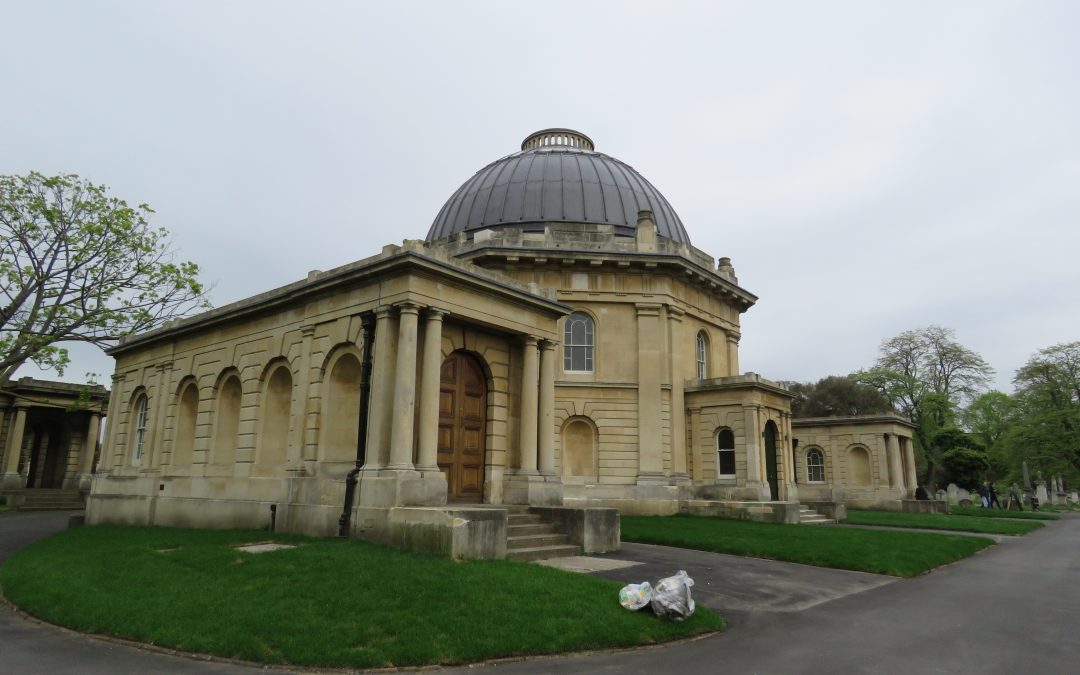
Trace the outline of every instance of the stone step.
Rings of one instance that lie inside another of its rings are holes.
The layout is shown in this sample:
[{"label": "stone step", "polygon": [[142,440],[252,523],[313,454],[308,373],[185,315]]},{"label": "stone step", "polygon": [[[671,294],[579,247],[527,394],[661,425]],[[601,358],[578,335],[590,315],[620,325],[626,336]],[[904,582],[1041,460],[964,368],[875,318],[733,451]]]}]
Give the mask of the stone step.
[{"label": "stone step", "polygon": [[518,536],[516,535],[507,537],[507,545],[508,551],[532,548],[543,546],[568,545],[568,540],[567,535],[555,532],[525,535]]},{"label": "stone step", "polygon": [[519,536],[535,534],[545,534],[557,532],[553,524],[541,522],[540,523],[518,524],[514,524],[508,525],[508,536]]},{"label": "stone step", "polygon": [[16,510],[21,511],[81,511],[86,509],[85,505],[81,503],[63,504],[24,504],[19,506]]},{"label": "stone step", "polygon": [[509,513],[507,522],[508,526],[516,526],[520,525],[544,523],[543,518],[539,515],[527,513]]},{"label": "stone step", "polygon": [[572,545],[554,545],[552,546],[540,546],[531,548],[527,548],[508,550],[507,559],[522,561],[532,561],[560,557],[565,557],[581,555],[581,547]]}]

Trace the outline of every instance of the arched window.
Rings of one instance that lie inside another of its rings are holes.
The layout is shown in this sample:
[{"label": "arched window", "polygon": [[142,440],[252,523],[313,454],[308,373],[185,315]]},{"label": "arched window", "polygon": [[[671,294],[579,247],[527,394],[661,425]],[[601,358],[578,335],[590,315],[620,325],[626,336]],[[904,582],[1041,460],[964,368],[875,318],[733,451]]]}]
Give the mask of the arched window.
[{"label": "arched window", "polygon": [[592,318],[583,312],[574,312],[566,320],[564,331],[564,372],[593,372],[594,326]]},{"label": "arched window", "polygon": [[702,331],[697,334],[696,341],[696,361],[697,367],[696,371],[698,379],[706,379],[708,376],[707,352],[708,342],[705,332]]},{"label": "arched window", "polygon": [[177,417],[174,442],[170,462],[174,466],[191,464],[197,420],[199,396],[196,384],[192,382],[184,387],[178,401]]},{"label": "arched window", "polygon": [[140,464],[144,453],[146,438],[148,430],[148,397],[144,394],[140,394],[136,400],[133,410],[134,420],[134,427],[132,447],[132,451],[133,463],[136,465]]},{"label": "arched window", "polygon": [[233,374],[223,382],[219,389],[217,399],[217,411],[214,450],[214,463],[230,465],[235,463],[238,440],[239,422],[242,394],[239,378]]},{"label": "arched window", "polygon": [[717,452],[718,456],[717,473],[719,477],[734,477],[736,473],[735,454],[735,446],[734,433],[729,429],[725,428],[718,431],[716,436],[717,442]]},{"label": "arched window", "polygon": [[289,369],[283,365],[275,369],[269,379],[265,389],[262,414],[262,429],[260,439],[260,463],[281,463],[285,461],[287,448],[292,396],[292,378]]},{"label": "arched window", "polygon": [[821,483],[825,481],[824,464],[822,451],[816,448],[810,448],[806,454],[807,480],[811,483]]}]

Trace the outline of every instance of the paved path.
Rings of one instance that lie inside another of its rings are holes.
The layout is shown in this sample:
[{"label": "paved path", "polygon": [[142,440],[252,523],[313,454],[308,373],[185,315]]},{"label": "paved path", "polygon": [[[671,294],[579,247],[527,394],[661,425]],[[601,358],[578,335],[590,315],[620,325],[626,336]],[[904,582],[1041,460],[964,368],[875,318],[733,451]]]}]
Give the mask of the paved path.
[{"label": "paved path", "polygon": [[[641,564],[598,572],[602,576],[622,580],[651,579],[685,568],[696,581],[695,596],[703,604],[720,609],[731,625],[724,633],[679,645],[609,653],[503,662],[478,669],[518,673],[581,672],[636,672],[877,673],[968,673],[1071,672],[1080,658],[1080,513],[1021,538],[1012,538],[967,560],[916,579],[905,580],[784,563],[632,544],[609,558],[631,560]],[[25,620],[0,608],[0,673],[255,673],[262,669],[170,656],[95,639]],[[67,514],[43,513],[0,513],[0,561],[19,548],[66,526]]]},{"label": "paved path", "polygon": [[[681,672],[686,673],[741,672],[751,673],[969,673],[981,675],[1004,673],[1075,673],[1080,657],[1080,514],[1071,514],[1023,537],[1010,538],[968,559],[929,574],[848,594],[797,612],[755,611],[724,611],[732,626],[722,634],[670,647],[494,664],[499,673],[598,672],[639,673]],[[672,567],[683,561],[679,549],[670,549]],[[623,579],[633,569],[600,575]],[[725,583],[722,567],[712,576],[716,583]]]}]

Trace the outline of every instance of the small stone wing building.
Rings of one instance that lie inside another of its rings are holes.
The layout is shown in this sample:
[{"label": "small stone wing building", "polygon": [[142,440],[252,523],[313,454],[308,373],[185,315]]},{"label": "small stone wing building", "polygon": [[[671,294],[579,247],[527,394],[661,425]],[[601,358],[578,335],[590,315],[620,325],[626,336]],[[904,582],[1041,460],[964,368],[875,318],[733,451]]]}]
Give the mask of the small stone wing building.
[{"label": "small stone wing building", "polygon": [[917,486],[913,439],[914,426],[907,418],[896,414],[811,418],[796,418],[792,421],[797,480],[801,498],[805,503],[826,502],[839,502],[862,508],[882,508],[898,510],[902,500],[911,498]]},{"label": "small stone wing building", "polygon": [[572,130],[551,129],[528,136],[517,152],[490,163],[465,182],[441,208],[425,239],[387,246],[380,254],[126,340],[110,352],[117,362],[105,448],[89,505],[88,521],[219,527],[266,526],[272,517],[280,529],[323,535],[343,532],[409,547],[477,557],[506,555],[506,507],[528,507],[568,521],[586,551],[617,547],[618,529],[612,513],[716,512],[794,522],[799,512],[789,391],[739,367],[740,318],[758,299],[740,286],[729,258],[714,259],[693,246],[677,214],[660,192],[628,164],[596,151],[590,138]]},{"label": "small stone wing building", "polygon": [[95,458],[98,448],[99,424],[109,402],[109,392],[99,385],[91,386],[40,380],[24,377],[0,387],[0,493],[6,493],[15,505],[22,504],[29,493],[49,491],[87,492],[90,487]]}]

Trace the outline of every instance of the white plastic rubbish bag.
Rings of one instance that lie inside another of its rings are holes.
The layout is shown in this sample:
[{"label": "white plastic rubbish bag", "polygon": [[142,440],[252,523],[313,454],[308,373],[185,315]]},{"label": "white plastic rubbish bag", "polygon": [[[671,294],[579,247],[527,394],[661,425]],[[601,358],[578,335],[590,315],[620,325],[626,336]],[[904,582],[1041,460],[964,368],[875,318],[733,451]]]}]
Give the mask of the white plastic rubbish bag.
[{"label": "white plastic rubbish bag", "polygon": [[638,610],[648,605],[653,596],[653,589],[647,580],[639,584],[630,584],[622,588],[619,593],[619,602],[625,608],[634,611]]},{"label": "white plastic rubbish bag", "polygon": [[681,569],[676,575],[662,579],[658,582],[652,596],[651,605],[653,612],[660,617],[677,621],[681,621],[691,616],[695,608],[695,603],[691,597],[690,588],[695,582]]}]

